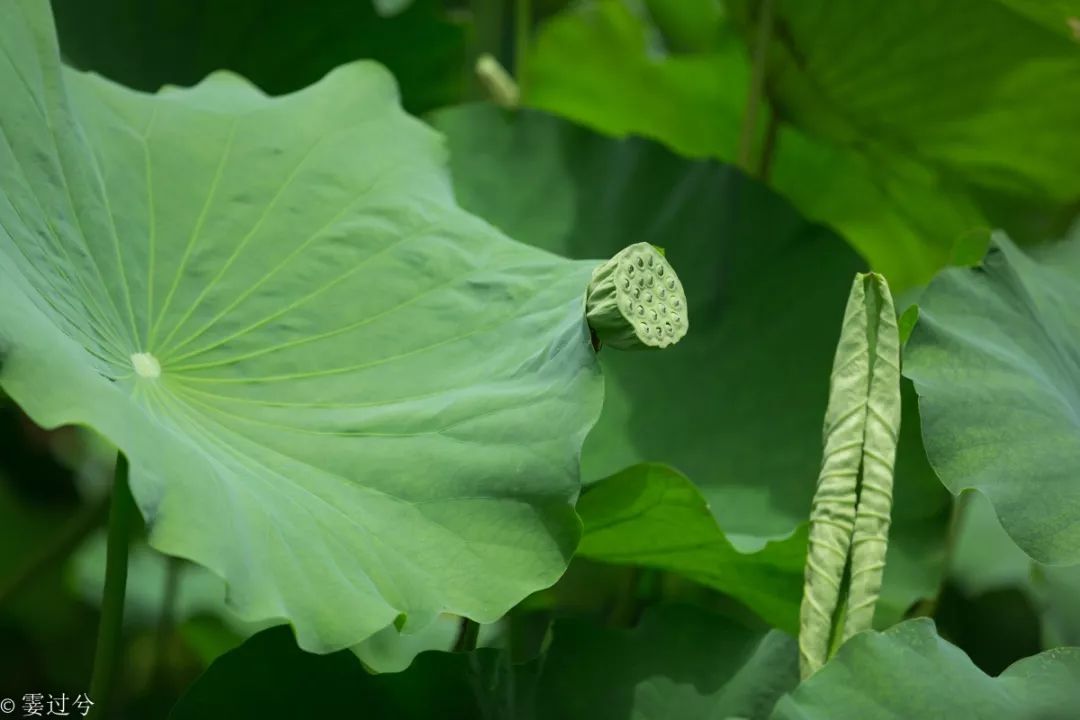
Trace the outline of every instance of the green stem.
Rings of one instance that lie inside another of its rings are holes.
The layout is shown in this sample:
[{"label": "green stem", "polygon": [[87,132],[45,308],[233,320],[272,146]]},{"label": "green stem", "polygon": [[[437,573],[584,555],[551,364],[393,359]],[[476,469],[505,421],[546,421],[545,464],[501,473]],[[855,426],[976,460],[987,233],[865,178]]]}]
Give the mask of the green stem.
[{"label": "green stem", "polygon": [[469,0],[469,6],[472,24],[471,41],[472,45],[470,55],[469,68],[473,66],[477,58],[486,53],[490,54],[502,62],[505,58],[502,52],[502,44],[504,15],[503,0]]},{"label": "green stem", "polygon": [[107,545],[106,575],[95,658],[89,694],[98,718],[107,715],[110,693],[119,664],[121,654],[122,626],[128,564],[128,554],[131,532],[137,516],[137,511],[128,484],[128,460],[122,453],[118,453],[110,506]]},{"label": "green stem", "polygon": [[968,506],[970,505],[974,493],[969,491],[961,494],[953,500],[949,524],[946,535],[941,580],[934,596],[924,602],[919,604],[911,616],[918,617],[933,617],[936,613],[953,565],[957,546]]},{"label": "green stem", "polygon": [[521,97],[525,96],[527,77],[527,57],[529,50],[532,14],[531,0],[515,0],[514,21],[515,25],[514,44],[514,72]]},{"label": "green stem", "polygon": [[169,556],[167,560],[166,572],[155,643],[154,685],[163,688],[167,672],[169,643],[172,637],[176,603],[179,590],[180,575],[182,570],[182,561],[178,558]]},{"label": "green stem", "polygon": [[752,159],[758,128],[758,115],[763,102],[768,48],[771,41],[773,19],[772,0],[762,0],[758,8],[757,31],[753,49],[750,84],[746,107],[744,113],[736,159],[739,166],[749,174],[755,174],[755,168]]},{"label": "green stem", "polygon": [[775,108],[770,108],[766,125],[764,145],[758,160],[756,176],[763,182],[768,183],[779,134],[779,119]]},{"label": "green stem", "polygon": [[659,570],[637,566],[631,566],[628,572],[624,589],[617,597],[613,606],[607,617],[608,624],[613,627],[628,628],[636,626],[646,607],[658,601],[662,591],[663,576]]},{"label": "green stem", "polygon": [[459,634],[453,649],[454,652],[470,652],[476,650],[479,632],[479,624],[468,618],[462,617]]}]

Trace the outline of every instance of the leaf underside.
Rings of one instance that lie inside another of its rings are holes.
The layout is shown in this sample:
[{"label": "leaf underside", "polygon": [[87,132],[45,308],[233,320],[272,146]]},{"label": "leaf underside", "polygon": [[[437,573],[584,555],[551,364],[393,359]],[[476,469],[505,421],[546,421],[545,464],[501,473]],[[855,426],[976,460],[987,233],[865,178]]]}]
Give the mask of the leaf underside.
[{"label": "leaf underside", "polygon": [[6,349],[0,384],[40,425],[88,424],[130,457],[132,489],[158,549],[198,561],[228,580],[230,604],[246,619],[287,618],[305,649],[323,651],[354,644],[405,615],[407,627],[421,627],[444,610],[488,622],[562,573],[579,533],[572,507],[581,442],[600,409],[601,381],[583,317],[584,292],[595,261],[569,262],[511,241],[456,206],[450,194],[440,137],[401,111],[389,73],[369,62],[344,66],[300,93],[270,99],[236,76],[218,73],[195,87],[145,95],[60,66],[48,4],[21,0],[0,7],[0,345]]},{"label": "leaf underside", "polygon": [[438,720],[490,717],[529,718],[536,720],[657,720],[671,718],[764,720],[779,696],[797,684],[794,640],[778,631],[752,630],[698,608],[683,606],[650,607],[637,627],[627,630],[604,628],[576,619],[558,619],[551,627],[551,647],[544,658],[520,665],[509,663],[509,655],[483,648],[470,654],[422,653],[406,672],[372,676],[348,652],[319,657],[299,651],[286,630],[278,627],[258,634],[220,658],[190,688],[170,713],[171,720],[217,716],[236,718],[353,716],[361,708],[363,717]]}]

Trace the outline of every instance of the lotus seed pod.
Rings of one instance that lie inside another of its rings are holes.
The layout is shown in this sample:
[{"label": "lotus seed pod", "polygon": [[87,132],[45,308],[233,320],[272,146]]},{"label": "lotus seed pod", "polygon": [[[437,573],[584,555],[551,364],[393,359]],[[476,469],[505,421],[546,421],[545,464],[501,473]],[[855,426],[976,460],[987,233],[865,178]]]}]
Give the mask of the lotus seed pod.
[{"label": "lotus seed pod", "polygon": [[602,344],[624,350],[664,348],[679,341],[688,331],[687,303],[683,289],[675,272],[660,252],[650,244],[642,242],[629,246],[595,269],[587,292],[586,315],[590,327]]}]

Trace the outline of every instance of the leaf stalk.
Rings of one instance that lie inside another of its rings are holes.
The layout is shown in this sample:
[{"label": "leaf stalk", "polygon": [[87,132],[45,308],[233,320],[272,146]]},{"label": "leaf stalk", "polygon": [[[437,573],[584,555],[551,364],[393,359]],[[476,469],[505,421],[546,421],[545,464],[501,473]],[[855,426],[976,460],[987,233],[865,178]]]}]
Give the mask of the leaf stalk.
[{"label": "leaf stalk", "polygon": [[742,122],[736,158],[738,166],[749,174],[759,177],[762,173],[761,162],[756,165],[753,161],[753,151],[756,144],[755,139],[758,134],[758,116],[764,100],[768,48],[771,42],[773,31],[773,0],[762,0],[759,6],[755,41],[752,52],[750,85]]},{"label": "leaf stalk", "polygon": [[527,68],[531,29],[532,11],[532,5],[531,0],[515,0],[514,17],[515,30],[514,37],[514,73],[516,77],[520,95],[524,95],[527,82]]},{"label": "leaf stalk", "polygon": [[120,663],[123,629],[123,613],[126,590],[130,539],[137,514],[137,510],[130,490],[128,459],[118,452],[109,513],[105,585],[100,617],[97,644],[89,696],[94,703],[93,708],[97,717],[104,717],[107,713],[113,685]]}]

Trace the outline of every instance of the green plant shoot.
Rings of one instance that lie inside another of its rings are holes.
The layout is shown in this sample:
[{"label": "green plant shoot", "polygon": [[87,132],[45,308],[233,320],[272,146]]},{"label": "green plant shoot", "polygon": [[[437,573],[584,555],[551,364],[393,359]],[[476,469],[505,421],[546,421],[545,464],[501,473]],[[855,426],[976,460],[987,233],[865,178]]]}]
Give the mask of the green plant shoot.
[{"label": "green plant shoot", "polygon": [[800,616],[800,668],[803,678],[809,677],[825,663],[838,635],[842,640],[870,627],[882,580],[890,520],[894,462],[900,422],[899,336],[894,307],[887,283],[880,274],[857,274],[848,301],[834,363],[824,429],[824,455],[812,507],[804,592]]}]

